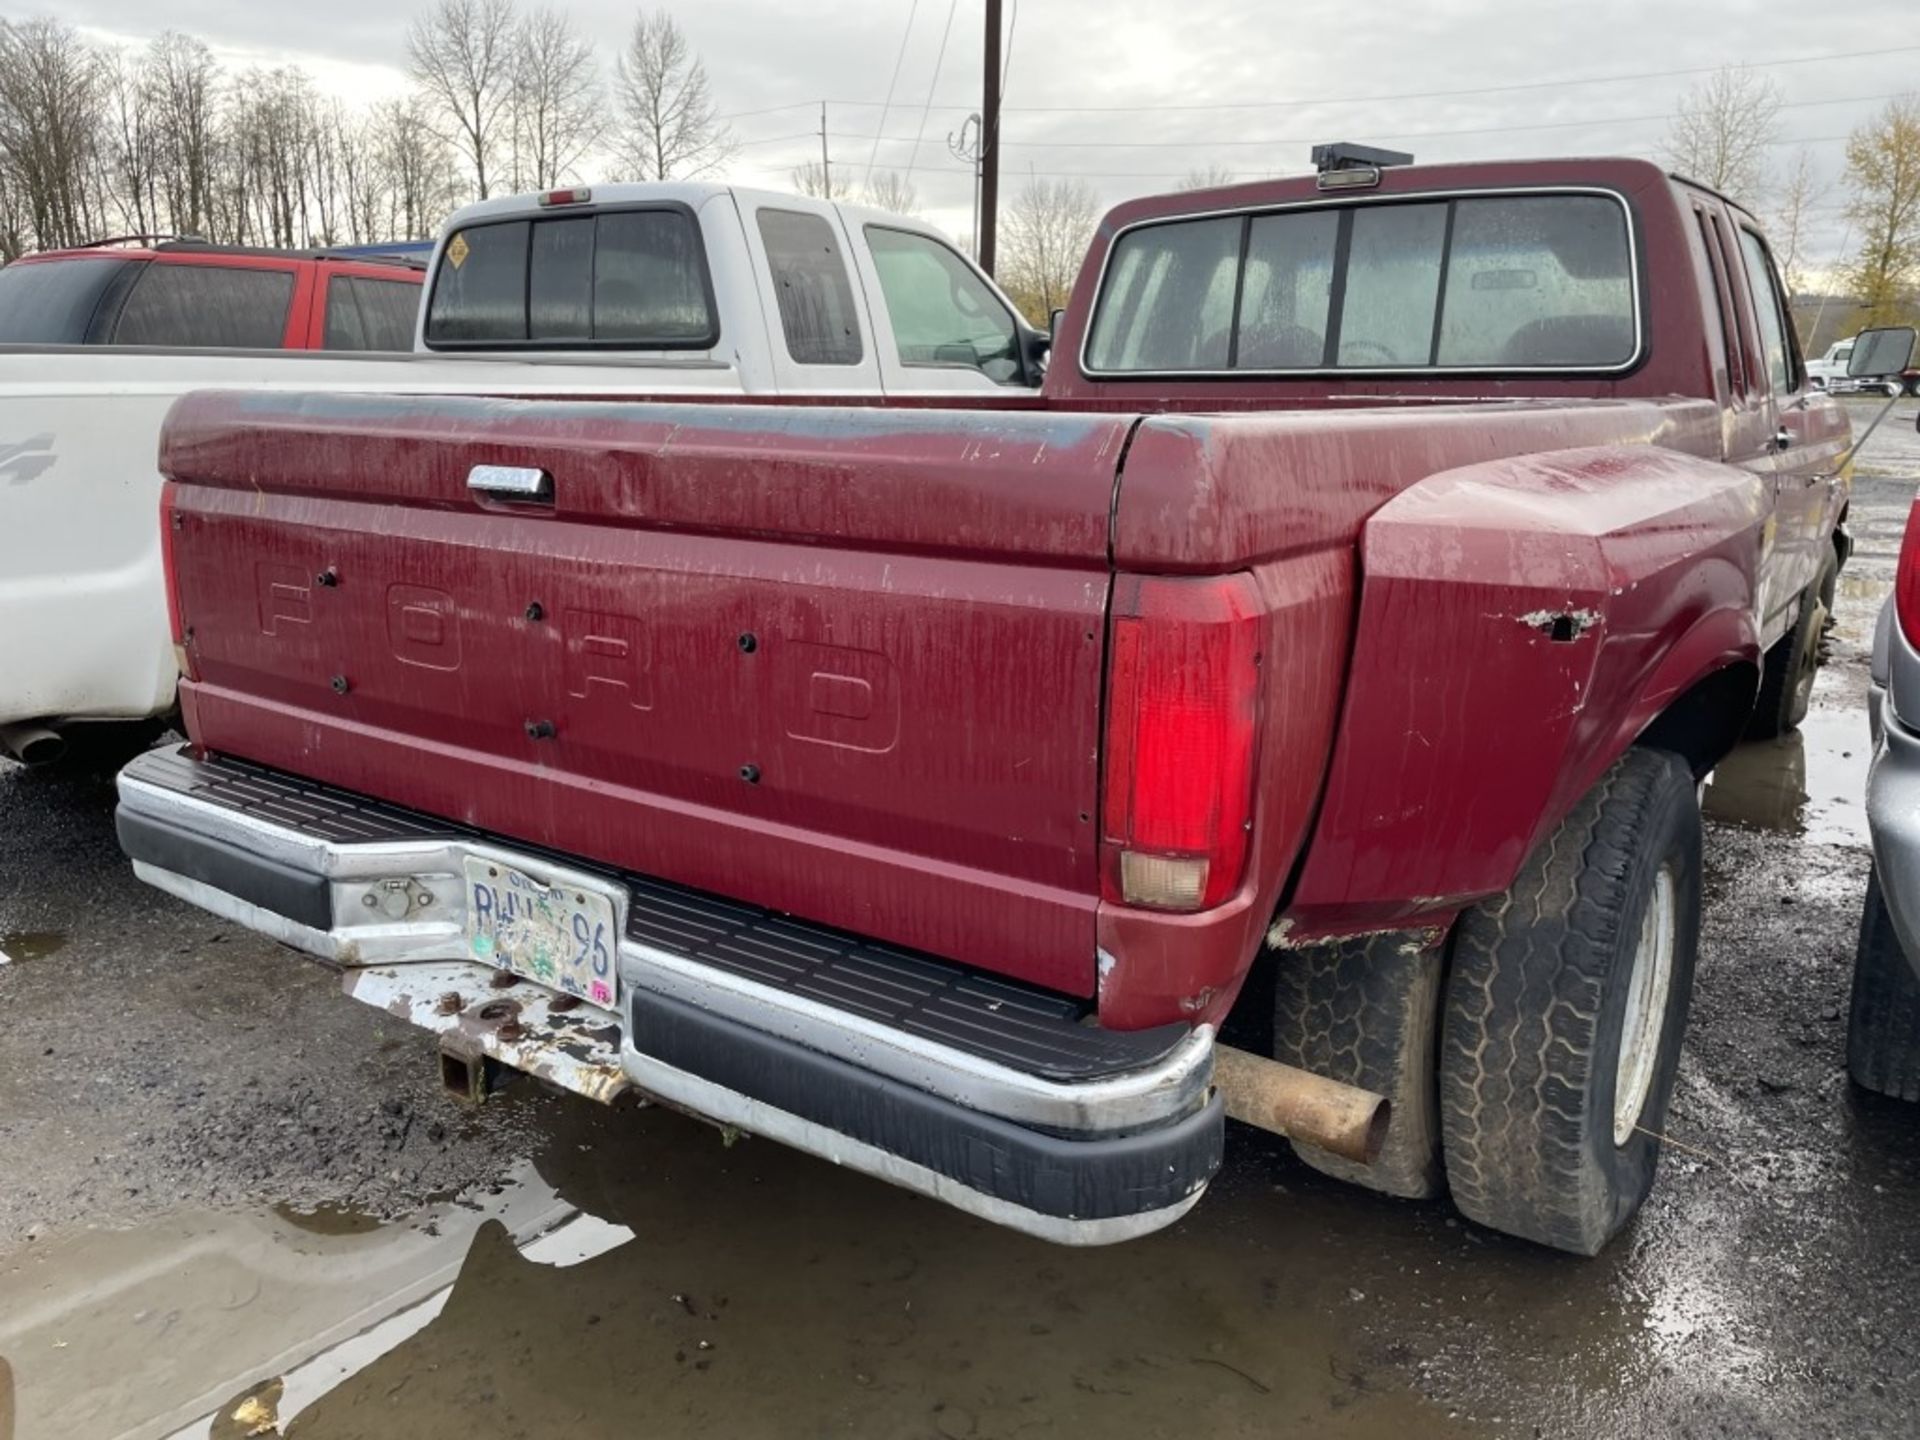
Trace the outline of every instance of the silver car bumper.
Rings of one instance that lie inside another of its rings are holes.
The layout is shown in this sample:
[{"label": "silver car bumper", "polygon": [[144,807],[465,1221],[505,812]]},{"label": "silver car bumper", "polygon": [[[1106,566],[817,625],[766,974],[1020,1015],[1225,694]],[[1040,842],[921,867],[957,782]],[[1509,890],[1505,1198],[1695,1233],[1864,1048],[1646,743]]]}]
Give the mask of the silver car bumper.
[{"label": "silver car bumper", "polygon": [[[442,1045],[529,1072],[602,1102],[631,1088],[730,1126],[772,1137],[1021,1230],[1068,1244],[1104,1244],[1161,1228],[1192,1207],[1218,1164],[1224,1126],[1211,1085],[1214,1032],[1203,1025],[1148,1041],[1022,1010],[1018,990],[944,966],[672,887],[527,850],[426,817],[181,747],[143,755],[120,774],[120,838],[141,878],[173,895],[343,968],[347,993],[442,1036]],[[479,962],[469,947],[465,866],[470,859],[511,867],[543,884],[605,896],[616,916],[618,997],[611,1009],[592,1005]],[[839,944],[855,954],[775,984],[717,962],[693,940],[718,934],[742,955],[771,951],[776,967]],[[893,998],[918,984],[931,998],[904,1011]],[[1125,1047],[1137,1042],[1140,1065],[1125,1064]],[[847,1000],[848,985],[866,985],[867,997]]]}]

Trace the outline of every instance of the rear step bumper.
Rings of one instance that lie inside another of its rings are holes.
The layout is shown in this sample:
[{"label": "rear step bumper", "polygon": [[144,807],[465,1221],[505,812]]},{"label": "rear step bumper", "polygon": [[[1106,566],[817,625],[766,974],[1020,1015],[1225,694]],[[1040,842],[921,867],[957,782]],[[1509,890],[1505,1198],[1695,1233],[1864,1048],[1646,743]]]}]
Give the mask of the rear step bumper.
[{"label": "rear step bumper", "polygon": [[[345,968],[348,993],[441,1034],[445,1054],[521,1068],[600,1101],[630,1089],[922,1192],[998,1223],[1065,1244],[1105,1244],[1150,1232],[1176,1220],[1195,1204],[1220,1163],[1225,1120],[1211,1087],[1213,1032],[1207,1027],[1112,1033],[1088,1025],[1083,1003],[712,896],[519,846],[449,822],[185,746],[148,752],[120,773],[117,829],[140,877],[170,893]],[[513,867],[545,885],[594,890],[612,903],[619,932],[617,1009],[601,1009],[522,978],[505,989],[467,947],[465,862],[470,858]]]}]

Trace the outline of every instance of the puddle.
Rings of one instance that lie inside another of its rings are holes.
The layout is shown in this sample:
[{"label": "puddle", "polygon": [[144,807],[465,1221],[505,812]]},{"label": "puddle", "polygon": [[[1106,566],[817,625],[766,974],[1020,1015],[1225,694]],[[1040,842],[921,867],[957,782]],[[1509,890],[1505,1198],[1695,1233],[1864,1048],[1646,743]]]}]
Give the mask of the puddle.
[{"label": "puddle", "polygon": [[383,1223],[380,1217],[343,1206],[323,1204],[307,1210],[298,1209],[288,1201],[272,1206],[274,1214],[299,1230],[316,1235],[339,1236],[367,1234],[379,1229]]},{"label": "puddle", "polygon": [[0,932],[0,964],[43,959],[56,953],[68,943],[67,933],[58,931]]},{"label": "puddle", "polygon": [[[1327,1262],[1329,1209],[1302,1215],[1257,1164],[1242,1169],[1175,1231],[1114,1249],[1068,1250],[1020,1237],[763,1141],[725,1147],[711,1129],[660,1109],[612,1120],[590,1149],[563,1148],[540,1169],[554,1188],[633,1237],[567,1268],[544,1263],[492,1224],[481,1228],[438,1315],[311,1405],[282,1408],[289,1440],[562,1433],[577,1438],[855,1434],[865,1436],[1154,1435],[1379,1437],[1486,1434],[1415,1395],[1360,1333],[1368,1306],[1398,1301],[1392,1261],[1407,1249],[1342,1234],[1334,1243],[1355,1268]],[[1406,1209],[1364,1201],[1338,1214],[1377,1212],[1389,1226],[1406,1226]]]},{"label": "puddle", "polygon": [[501,1234],[528,1240],[567,1220],[573,1211],[528,1168],[498,1193],[426,1210],[405,1224],[374,1225],[330,1211],[318,1229],[312,1215],[288,1216],[285,1210],[237,1214],[185,1214],[133,1231],[56,1234],[0,1259],[0,1353],[12,1367],[18,1440],[60,1436],[158,1440],[175,1434],[205,1440],[219,1408],[445,1291],[478,1228],[490,1222]]},{"label": "puddle", "polygon": [[1739,1228],[1689,1215],[1653,1221],[1595,1262],[1578,1262],[1458,1222],[1447,1205],[1385,1201],[1304,1172],[1278,1142],[1235,1127],[1227,1169],[1206,1201],[1174,1230],[1121,1247],[1074,1251],[1027,1239],[762,1140],[725,1146],[711,1128],[662,1109],[616,1114],[573,1108],[543,1156],[499,1194],[440,1207],[399,1225],[278,1213],[190,1218],[136,1232],[58,1237],[0,1262],[0,1345],[18,1384],[19,1434],[157,1440],[281,1434],[292,1440],[465,1440],[480,1434],[568,1435],[569,1440],[729,1436],[1308,1435],[1348,1440],[1524,1434],[1634,1435],[1658,1426],[1677,1393],[1760,1401],[1779,1361],[1741,1320]]},{"label": "puddle", "polygon": [[1702,810],[1708,818],[1736,826],[1802,836],[1816,844],[1868,845],[1864,798],[1871,751],[1865,711],[1815,709],[1797,731],[1777,739],[1739,745],[1715,770],[1706,788]]}]

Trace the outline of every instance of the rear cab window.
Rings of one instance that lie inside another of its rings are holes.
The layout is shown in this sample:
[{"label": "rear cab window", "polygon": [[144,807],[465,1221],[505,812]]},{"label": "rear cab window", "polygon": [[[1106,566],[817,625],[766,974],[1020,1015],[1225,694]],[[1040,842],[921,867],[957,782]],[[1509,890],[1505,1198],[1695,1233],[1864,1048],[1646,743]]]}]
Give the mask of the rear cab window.
[{"label": "rear cab window", "polygon": [[96,341],[93,331],[97,315],[112,308],[101,304],[118,282],[121,289],[145,262],[103,256],[11,263],[0,269],[0,344],[80,345]]},{"label": "rear cab window", "polygon": [[130,291],[115,324],[110,343],[121,345],[198,348],[282,349],[296,280],[293,268],[156,261],[147,265]]},{"label": "rear cab window", "polygon": [[1145,223],[1120,235],[1107,258],[1083,362],[1090,373],[1377,371],[1621,371],[1638,362],[1642,335],[1634,242],[1625,202],[1610,193],[1533,192],[1306,205],[1266,212]]},{"label": "rear cab window", "polygon": [[684,206],[659,207],[477,222],[458,230],[444,245],[427,304],[425,340],[431,348],[545,348],[708,349],[718,342],[716,311],[698,223]]}]

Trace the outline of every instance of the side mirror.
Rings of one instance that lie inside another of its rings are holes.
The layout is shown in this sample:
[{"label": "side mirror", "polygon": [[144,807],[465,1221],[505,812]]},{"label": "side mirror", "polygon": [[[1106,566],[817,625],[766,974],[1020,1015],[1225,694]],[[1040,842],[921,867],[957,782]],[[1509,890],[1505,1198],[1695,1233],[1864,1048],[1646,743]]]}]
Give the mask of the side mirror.
[{"label": "side mirror", "polygon": [[1853,379],[1876,380],[1897,379],[1912,364],[1917,332],[1910,325],[1866,330],[1857,335],[1848,363],[1848,375]]},{"label": "side mirror", "polygon": [[1051,354],[1052,338],[1049,333],[1031,328],[1023,322],[1020,327],[1020,342],[1025,373],[1031,382],[1037,384],[1045,377]]}]

